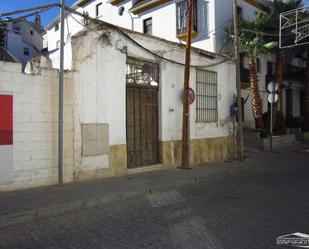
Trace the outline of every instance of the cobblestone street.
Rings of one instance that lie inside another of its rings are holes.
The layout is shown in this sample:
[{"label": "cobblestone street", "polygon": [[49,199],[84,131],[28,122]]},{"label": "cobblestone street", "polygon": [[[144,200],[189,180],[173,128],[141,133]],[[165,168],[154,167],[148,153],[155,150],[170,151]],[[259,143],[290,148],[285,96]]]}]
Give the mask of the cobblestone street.
[{"label": "cobblestone street", "polygon": [[52,217],[23,225],[13,226],[0,230],[0,248],[17,249],[74,248],[78,249],[87,248],[135,248],[171,248],[233,249],[239,249],[243,248],[258,249],[282,248],[276,245],[276,237],[295,232],[309,233],[309,199],[308,195],[309,185],[309,154],[308,149],[302,149],[291,151],[250,153],[250,161],[245,160],[240,168],[236,170],[227,170],[202,183],[177,188],[161,192],[155,192],[136,198],[110,203],[98,208],[92,208],[77,212],[68,213],[62,216]]}]

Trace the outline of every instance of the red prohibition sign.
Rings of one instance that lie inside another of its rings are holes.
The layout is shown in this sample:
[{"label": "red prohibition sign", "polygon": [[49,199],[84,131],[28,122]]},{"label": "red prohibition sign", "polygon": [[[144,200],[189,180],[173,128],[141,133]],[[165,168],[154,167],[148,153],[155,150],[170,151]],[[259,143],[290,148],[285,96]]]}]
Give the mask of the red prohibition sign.
[{"label": "red prohibition sign", "polygon": [[190,87],[189,86],[188,93],[188,101],[190,105],[194,103],[195,99],[195,94],[194,90]]}]

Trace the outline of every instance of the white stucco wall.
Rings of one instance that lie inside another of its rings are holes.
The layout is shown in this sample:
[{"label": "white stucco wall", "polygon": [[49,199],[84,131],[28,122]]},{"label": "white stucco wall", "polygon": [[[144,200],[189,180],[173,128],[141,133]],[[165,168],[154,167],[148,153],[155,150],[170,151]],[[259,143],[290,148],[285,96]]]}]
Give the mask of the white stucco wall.
[{"label": "white stucco wall", "polygon": [[[7,35],[7,47],[8,51],[14,55],[14,56],[20,60],[20,62],[24,63],[24,64],[36,55],[37,53],[33,47],[28,43],[27,43],[22,40],[22,36],[20,34],[16,34],[13,32],[9,31]],[[25,55],[24,52],[24,48],[28,48],[29,50],[29,55]]]},{"label": "white stucco wall", "polygon": [[[78,72],[76,80],[75,127],[75,156],[81,151],[81,136],[80,127],[82,123],[107,123],[109,127],[109,145],[126,144],[126,58],[130,57],[152,61],[159,64],[160,68],[159,113],[159,140],[166,141],[181,140],[182,118],[182,102],[181,97],[183,86],[183,67],[157,58],[138,47],[116,32],[107,28],[106,32],[108,41],[100,40],[101,34],[89,31],[73,38],[73,64],[72,69]],[[235,68],[233,63],[227,62],[207,69],[217,72],[218,76],[218,122],[212,123],[196,123],[195,110],[195,103],[190,106],[191,113],[190,120],[190,133],[191,139],[225,137],[231,135],[230,108],[235,92]],[[154,48],[161,55],[176,61],[184,62],[184,47],[134,33],[128,34],[144,46]],[[108,165],[108,158],[94,156],[92,157],[80,157],[75,162],[77,168],[87,168],[85,160],[94,162],[99,161],[101,169]],[[208,65],[225,59],[219,56],[213,60],[192,52],[192,65]],[[190,84],[195,90],[196,82],[196,73],[193,67],[190,78]],[[127,52],[122,52],[121,48],[126,48]]]},{"label": "white stucco wall", "polygon": [[[109,152],[96,156],[82,156],[82,124],[107,124],[109,129],[108,146],[126,145],[126,57],[132,57],[152,61],[160,65],[159,114],[159,140],[164,141],[181,140],[182,103],[181,98],[183,86],[183,66],[160,60],[134,44],[112,29],[107,28],[103,36],[101,31],[81,33],[73,41],[73,65],[74,73],[66,73],[65,81],[64,170],[64,181],[71,181],[79,178],[81,172],[87,173],[109,168]],[[19,64],[1,62],[0,73],[0,93],[13,94],[13,144],[10,148],[0,146],[0,161],[11,165],[0,172],[6,175],[5,179],[0,179],[0,191],[48,185],[57,183],[57,138],[58,116],[58,75],[56,70],[41,69],[40,75],[29,75],[21,73],[21,68]],[[227,62],[206,69],[217,72],[218,80],[218,122],[210,123],[195,123],[195,103],[191,105],[190,132],[191,139],[201,139],[231,136],[230,107],[235,91],[235,65],[231,62]],[[184,62],[184,48],[177,43],[173,43],[131,32],[130,35],[146,47],[156,48],[157,53],[176,61]],[[206,57],[201,50],[192,50],[192,65],[207,65],[222,61],[223,57],[207,53]],[[190,84],[194,90],[196,86],[196,73],[194,68],[191,69]]]},{"label": "white stucco wall", "polygon": [[23,22],[23,24],[21,27],[21,34],[23,41],[30,44],[40,51],[43,47],[43,37],[27,22]]},{"label": "white stucco wall", "polygon": [[[43,39],[39,33],[26,21],[20,21],[15,25],[19,26],[19,31],[14,31],[13,27],[13,23],[8,23],[7,42],[7,50],[11,53],[17,58],[24,64],[34,57],[43,47]],[[24,48],[29,48],[29,55],[24,55]],[[31,35],[31,30],[33,32]]]},{"label": "white stucco wall", "polygon": [[[96,18],[115,25],[129,29],[132,29],[132,20],[133,22],[133,30],[143,33],[143,21],[148,18],[152,18],[153,35],[159,37],[175,42],[179,42],[179,41],[176,35],[176,1],[172,1],[137,15],[132,14],[130,15],[129,10],[132,6],[132,1],[126,1],[115,7],[106,1],[100,1],[96,1],[93,1],[83,7],[79,7],[75,10],[81,13],[88,12],[90,17]],[[192,40],[193,46],[199,48],[214,52],[216,51],[215,36],[215,32],[208,33],[210,32],[208,31],[215,30],[216,25],[215,18],[215,1],[198,0],[198,36]],[[65,41],[69,40],[69,37],[75,34],[83,28],[75,19],[83,23],[83,18],[77,15],[69,14],[66,19],[65,26]],[[55,32],[54,25],[49,25],[47,31],[48,47],[49,51],[53,51],[57,48],[56,44],[60,39],[60,30],[56,31]],[[101,2],[102,2],[102,15],[96,17],[96,5]],[[122,16],[119,16],[118,11],[120,7],[124,7],[124,11]],[[66,53],[71,55],[71,50]],[[58,65],[56,61],[54,65]],[[58,56],[54,55],[56,59]]]},{"label": "white stucco wall", "polygon": [[[56,70],[45,69],[41,69],[40,75],[29,75],[22,73],[20,64],[4,62],[0,62],[0,94],[13,95],[13,145],[7,146],[0,145],[0,168],[4,167],[3,162],[11,164],[6,166],[6,171],[1,173],[6,173],[5,178],[0,181],[0,191],[9,190],[54,184],[57,184],[57,168],[58,162],[57,157],[58,103],[58,74]],[[73,180],[73,102],[72,98],[73,80],[73,74],[65,73],[65,100],[64,115],[65,119],[64,128],[64,180],[67,182]]]},{"label": "white stucco wall", "polygon": [[[87,12],[90,17],[97,18],[106,22],[114,24],[125,28],[132,29],[139,32],[143,32],[143,20],[151,17],[152,21],[153,35],[172,41],[178,42],[178,38],[176,36],[176,6],[177,0],[166,3],[136,15],[132,14],[130,15],[129,11],[132,6],[132,1],[125,1],[116,6],[111,5],[108,1],[95,0],[82,7],[78,7],[76,10],[82,13]],[[226,33],[223,28],[229,25],[229,21],[232,21],[233,12],[232,7],[232,1],[228,0],[222,0],[218,1],[212,0],[208,1],[204,0],[197,0],[198,36],[192,40],[193,46],[210,51],[217,52],[222,48],[226,38]],[[244,19],[245,18],[251,18],[260,10],[243,0],[239,0],[238,4],[242,9]],[[68,21],[66,24],[66,28],[72,30],[69,32],[73,36],[78,25],[73,20],[68,17]],[[55,38],[53,32],[48,32],[48,37],[51,51],[55,47],[55,43],[59,40],[59,35]],[[96,5],[102,2],[100,15],[96,17]],[[123,15],[121,17],[118,13],[120,7],[124,7]],[[81,30],[80,26],[77,30]],[[51,30],[52,26],[48,29]]]}]

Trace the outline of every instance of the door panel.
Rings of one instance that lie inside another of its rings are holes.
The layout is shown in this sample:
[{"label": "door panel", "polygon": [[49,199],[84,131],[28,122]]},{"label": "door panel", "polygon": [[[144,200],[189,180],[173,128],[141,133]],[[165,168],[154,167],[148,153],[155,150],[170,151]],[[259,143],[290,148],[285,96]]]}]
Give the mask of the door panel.
[{"label": "door panel", "polygon": [[158,127],[158,88],[135,86],[131,85],[127,87],[127,111],[126,115],[127,123],[127,138],[128,168],[131,168],[156,164],[159,162],[159,150]]}]

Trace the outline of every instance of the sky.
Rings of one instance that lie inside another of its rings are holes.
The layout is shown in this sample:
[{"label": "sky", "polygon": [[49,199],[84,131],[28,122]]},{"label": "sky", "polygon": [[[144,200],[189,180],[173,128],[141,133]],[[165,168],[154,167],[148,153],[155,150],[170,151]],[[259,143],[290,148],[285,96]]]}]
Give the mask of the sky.
[{"label": "sky", "polygon": [[[4,13],[16,10],[34,7],[37,6],[45,5],[53,3],[60,2],[60,0],[0,0],[0,13]],[[60,9],[56,7],[42,14],[42,22],[43,26],[45,26],[55,17],[59,14]],[[76,0],[65,0],[65,4],[68,5],[72,5]],[[304,0],[304,4],[308,6],[309,6],[309,0]],[[214,0],[217,1],[221,1],[219,0]]]},{"label": "sky", "polygon": [[[54,3],[58,3],[61,1],[57,0],[0,0],[0,13],[5,13],[10,12],[16,10],[30,8]],[[41,18],[43,26],[46,26],[52,19],[58,15],[59,15],[60,8],[56,7],[52,9],[51,9],[46,12],[43,13]],[[65,4],[71,6],[76,0],[65,0]]]}]

